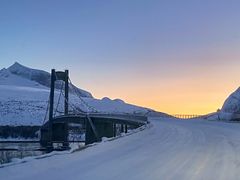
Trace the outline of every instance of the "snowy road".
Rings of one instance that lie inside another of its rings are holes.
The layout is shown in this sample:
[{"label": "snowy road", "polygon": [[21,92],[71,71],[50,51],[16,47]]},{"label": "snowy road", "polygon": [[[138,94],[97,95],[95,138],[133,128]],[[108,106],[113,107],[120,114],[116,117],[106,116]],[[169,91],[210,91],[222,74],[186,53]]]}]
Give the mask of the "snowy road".
[{"label": "snowy road", "polygon": [[162,179],[164,180],[169,179],[211,179],[225,179],[229,180],[234,179],[240,179],[240,124],[234,123],[212,122],[198,120],[192,121],[183,120],[151,119],[153,127],[126,137],[118,139],[114,141],[102,143],[82,151],[71,154],[55,156],[49,158],[31,161],[26,163],[3,168],[0,169],[0,180],[7,180],[75,180],[90,180],[94,179],[109,180],[132,180],[151,179],[155,180]]}]

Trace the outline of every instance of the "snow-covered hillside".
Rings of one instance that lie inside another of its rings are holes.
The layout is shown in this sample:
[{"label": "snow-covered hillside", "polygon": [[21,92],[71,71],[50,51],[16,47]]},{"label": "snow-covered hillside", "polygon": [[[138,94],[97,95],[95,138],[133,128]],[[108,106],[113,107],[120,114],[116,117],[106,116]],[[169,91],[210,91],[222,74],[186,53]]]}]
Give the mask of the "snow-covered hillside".
[{"label": "snow-covered hillside", "polygon": [[[42,71],[29,68],[23,66],[18,63],[16,63],[9,68],[0,70],[0,125],[42,125],[45,116],[48,103],[50,89],[49,89],[48,85],[44,84],[41,80],[47,81],[49,73]],[[70,105],[69,109],[72,111],[76,111],[76,107],[81,109],[85,111],[96,111],[106,113],[117,113],[140,114],[144,115],[152,112],[151,110],[133,105],[128,104],[119,99],[113,100],[107,98],[99,99],[95,99],[90,96],[82,96],[80,99],[79,96],[73,92],[70,92],[70,103],[75,105],[74,106]],[[61,95],[59,109],[63,112],[63,104],[64,100]],[[55,94],[55,102],[57,102],[60,94],[60,90],[57,90]]]},{"label": "snow-covered hillside", "polygon": [[240,88],[239,88],[229,96],[224,103],[223,108],[222,106],[222,111],[228,113],[235,113],[240,114]]},{"label": "snow-covered hillside", "polygon": [[10,69],[5,69],[5,68],[0,70],[0,85],[7,85],[20,86],[35,87],[44,88],[44,86],[40,85],[38,82],[29,80],[30,79],[23,78],[20,76],[13,74],[8,70]]},{"label": "snow-covered hillside", "polygon": [[[44,86],[49,87],[50,87],[50,73],[47,72],[42,70],[35,69],[29,68],[20,64],[17,62],[16,61],[13,65],[8,68],[8,71],[20,77],[22,77],[29,80],[36,82]],[[78,88],[78,93],[83,97],[92,97],[91,93],[88,92],[84,90]],[[55,86],[57,89],[61,89],[61,82],[56,81]],[[74,84],[73,86],[75,87]]]},{"label": "snow-covered hillside", "polygon": [[211,120],[221,120],[226,121],[240,119],[240,88],[239,88],[231,94],[225,101],[222,107],[218,112],[212,113],[207,116],[206,115],[206,119]]}]

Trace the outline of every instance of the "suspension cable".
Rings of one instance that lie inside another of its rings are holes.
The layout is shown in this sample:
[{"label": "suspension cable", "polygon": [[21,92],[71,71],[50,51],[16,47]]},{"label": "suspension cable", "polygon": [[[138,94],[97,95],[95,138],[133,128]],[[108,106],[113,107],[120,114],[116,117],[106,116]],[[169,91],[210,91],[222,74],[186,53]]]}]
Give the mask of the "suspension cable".
[{"label": "suspension cable", "polygon": [[49,97],[47,101],[47,108],[45,113],[44,118],[42,122],[42,126],[46,121],[49,109],[50,103],[50,94]]},{"label": "suspension cable", "polygon": [[61,82],[61,88],[58,99],[57,104],[55,109],[54,116],[54,118],[57,112],[58,108],[58,106],[59,106],[62,93],[63,89],[63,82]]},{"label": "suspension cable", "polygon": [[[74,110],[72,111],[76,110],[74,111],[78,112],[78,109],[74,106],[71,104],[70,104],[68,99],[66,99],[65,95],[63,93],[63,81],[62,83],[62,88],[61,86],[60,97],[62,95],[64,99],[64,103],[65,102]],[[58,80],[58,77],[55,71],[56,80],[57,78]],[[57,110],[57,109],[56,108],[56,110]]]},{"label": "suspension cable", "polygon": [[73,109],[73,113],[75,109],[75,112],[83,113],[87,113],[86,112],[77,107],[73,104],[69,103],[69,99],[68,101],[63,94],[63,92],[61,92],[64,98],[64,101]]},{"label": "suspension cable", "polygon": [[97,113],[98,111],[95,107],[91,106],[84,100],[83,99],[79,94],[79,91],[76,90],[76,88],[71,81],[70,77],[69,79],[68,77],[71,86],[73,90],[73,91],[77,96],[83,104],[87,109],[87,113],[91,112],[89,111]]},{"label": "suspension cable", "polygon": [[[98,111],[95,107],[91,106],[80,96],[79,92],[76,87],[72,84],[71,80],[68,76],[68,78],[70,85],[71,89],[73,89],[73,91],[82,103],[85,106],[87,111],[85,111],[75,105],[71,103],[70,104],[68,98],[67,100],[63,93],[63,84],[64,84],[62,81],[61,88],[58,99],[55,111],[54,112],[54,117],[58,111],[59,114],[58,108],[60,103],[61,96],[63,96],[65,102],[72,108],[73,112],[81,113],[86,113],[93,112],[97,113]],[[50,94],[49,96],[47,107],[47,110],[44,119],[42,123],[43,125],[46,122],[47,116],[49,110],[50,100]],[[57,80],[58,78],[57,73],[55,71],[55,76]]]}]

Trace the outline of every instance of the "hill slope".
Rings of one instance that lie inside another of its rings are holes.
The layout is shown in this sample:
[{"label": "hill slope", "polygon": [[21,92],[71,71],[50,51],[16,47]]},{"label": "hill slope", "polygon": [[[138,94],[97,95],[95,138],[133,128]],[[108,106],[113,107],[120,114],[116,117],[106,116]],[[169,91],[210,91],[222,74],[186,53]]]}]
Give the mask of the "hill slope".
[{"label": "hill slope", "polygon": [[[18,76],[29,80],[34,81],[42,85],[50,88],[50,73],[47,72],[42,70],[35,69],[29,68],[20,64],[17,62],[16,61],[13,65],[8,68],[9,72],[10,72],[13,74]],[[92,97],[91,93],[88,92],[84,90],[80,89],[78,89],[80,96],[85,97]],[[55,86],[57,89],[61,89],[61,82],[59,82],[57,81],[55,85]]]},{"label": "hill slope", "polygon": [[240,88],[239,88],[229,96],[225,101],[223,105],[222,110],[223,112],[232,113],[240,114]]},{"label": "hill slope", "polygon": [[218,112],[212,113],[207,116],[206,115],[206,119],[213,120],[221,120],[225,121],[234,120],[240,120],[240,88],[239,88],[231,94],[229,96],[225,101],[222,107]]}]

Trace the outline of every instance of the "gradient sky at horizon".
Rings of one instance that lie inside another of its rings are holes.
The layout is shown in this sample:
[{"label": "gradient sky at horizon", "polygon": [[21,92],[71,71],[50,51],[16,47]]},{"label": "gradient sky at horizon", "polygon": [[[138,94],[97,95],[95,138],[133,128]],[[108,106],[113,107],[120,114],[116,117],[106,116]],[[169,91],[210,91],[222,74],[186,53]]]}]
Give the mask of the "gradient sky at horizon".
[{"label": "gradient sky at horizon", "polygon": [[215,111],[220,108],[227,96],[239,86],[240,82],[240,1],[236,0],[148,0],[126,0],[116,1],[112,0],[106,1],[92,0],[88,1],[66,0],[44,0],[40,1],[26,0],[18,0],[6,1],[2,0],[0,4],[0,68],[7,67],[17,61],[24,65],[48,71],[52,68],[61,69],[69,69],[72,81],[78,86],[91,92],[95,97],[100,98],[107,96],[111,98],[121,98],[127,102],[151,108],[173,114],[181,113],[190,114],[203,114]]}]

